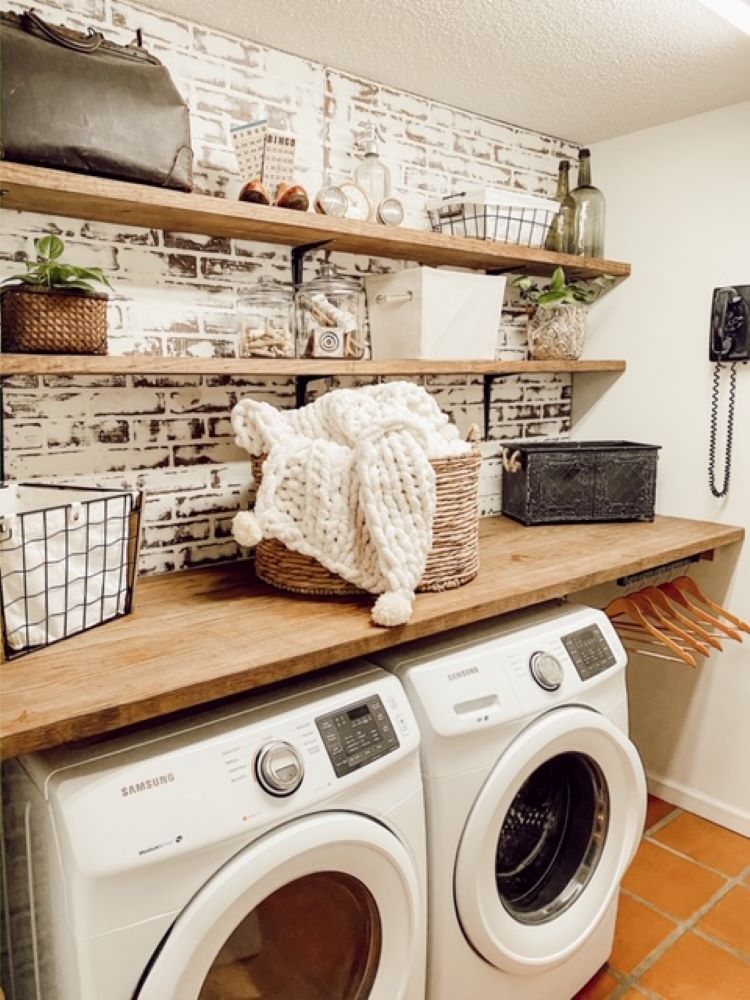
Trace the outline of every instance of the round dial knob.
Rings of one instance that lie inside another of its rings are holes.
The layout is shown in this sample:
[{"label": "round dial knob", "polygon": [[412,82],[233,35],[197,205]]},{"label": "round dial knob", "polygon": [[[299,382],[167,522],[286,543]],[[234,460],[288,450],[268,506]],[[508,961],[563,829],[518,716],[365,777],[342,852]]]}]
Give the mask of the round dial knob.
[{"label": "round dial knob", "polygon": [[532,654],[529,665],[532,676],[538,685],[548,691],[555,691],[561,686],[564,674],[562,666],[557,658],[552,654],[540,651]]},{"label": "round dial knob", "polygon": [[270,794],[281,797],[292,794],[300,785],[304,776],[304,768],[301,757],[291,744],[281,741],[271,741],[263,746],[256,757],[255,768],[258,780],[263,789]]}]

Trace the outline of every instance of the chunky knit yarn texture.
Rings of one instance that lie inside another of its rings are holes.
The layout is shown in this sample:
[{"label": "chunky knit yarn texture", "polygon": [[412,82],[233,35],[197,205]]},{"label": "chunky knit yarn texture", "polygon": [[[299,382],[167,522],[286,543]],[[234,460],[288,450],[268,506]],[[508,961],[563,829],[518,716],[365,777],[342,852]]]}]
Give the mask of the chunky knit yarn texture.
[{"label": "chunky knit yarn texture", "polygon": [[423,574],[432,543],[432,527],[436,501],[435,476],[430,460],[468,453],[471,445],[460,440],[458,432],[425,389],[408,382],[390,382],[361,388],[336,390],[297,410],[280,410],[264,402],[246,399],[235,405],[231,416],[237,444],[255,456],[267,454],[253,514],[242,512],[234,519],[234,536],[241,545],[255,545],[263,538],[275,538],[290,549],[312,557],[328,569],[365,591],[381,595],[373,608],[373,620],[380,625],[402,625],[411,615],[415,589]]}]

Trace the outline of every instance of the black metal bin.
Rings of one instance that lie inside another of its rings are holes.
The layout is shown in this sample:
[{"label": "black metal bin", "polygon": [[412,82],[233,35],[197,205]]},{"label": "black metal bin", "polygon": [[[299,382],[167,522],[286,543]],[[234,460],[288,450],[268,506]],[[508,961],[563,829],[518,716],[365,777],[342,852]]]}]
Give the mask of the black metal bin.
[{"label": "black metal bin", "polygon": [[502,494],[502,513],[527,525],[558,523],[617,521],[652,521],[654,517],[656,473],[659,446],[625,441],[506,442],[503,453]]}]

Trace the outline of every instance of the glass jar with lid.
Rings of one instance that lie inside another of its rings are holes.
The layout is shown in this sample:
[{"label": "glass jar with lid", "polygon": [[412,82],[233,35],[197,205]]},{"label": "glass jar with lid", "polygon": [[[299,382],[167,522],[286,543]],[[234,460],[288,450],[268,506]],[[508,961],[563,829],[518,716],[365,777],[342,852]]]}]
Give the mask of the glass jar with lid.
[{"label": "glass jar with lid", "polygon": [[340,275],[331,264],[323,264],[320,268],[319,276],[301,285],[296,294],[297,351],[298,357],[358,360],[369,356],[369,339],[366,334],[364,296],[362,284],[359,279]]},{"label": "glass jar with lid", "polygon": [[240,356],[264,358],[291,358],[295,356],[294,296],[291,288],[269,278],[263,276],[239,299],[239,311],[241,323]]}]

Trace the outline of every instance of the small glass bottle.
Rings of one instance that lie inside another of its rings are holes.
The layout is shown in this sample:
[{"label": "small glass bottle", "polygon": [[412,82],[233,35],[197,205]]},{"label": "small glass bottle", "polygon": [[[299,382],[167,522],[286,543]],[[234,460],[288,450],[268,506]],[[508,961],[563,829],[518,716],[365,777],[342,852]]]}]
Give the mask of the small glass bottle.
[{"label": "small glass bottle", "polygon": [[370,219],[375,219],[378,208],[383,201],[390,193],[390,173],[388,167],[383,163],[378,154],[377,143],[375,139],[374,129],[370,128],[365,134],[361,143],[363,158],[355,169],[354,176],[356,184],[368,194],[372,205]]},{"label": "small glass bottle", "polygon": [[238,307],[241,323],[240,357],[291,358],[295,356],[294,311],[294,297],[291,289],[271,279],[263,277],[240,298]]},{"label": "small glass bottle", "polygon": [[576,204],[571,195],[569,185],[569,176],[570,162],[566,159],[562,159],[559,166],[557,189],[554,199],[559,203],[560,207],[552,222],[546,239],[544,249],[561,253],[569,253],[573,252],[575,229],[575,222]]},{"label": "small glass bottle", "polygon": [[576,205],[575,226],[574,253],[589,257],[602,258],[604,254],[605,202],[603,193],[591,184],[590,151],[582,148],[579,153],[579,163],[578,186],[570,193]]},{"label": "small glass bottle", "polygon": [[298,288],[296,295],[297,353],[299,357],[359,360],[369,356],[369,345],[364,322],[364,292],[361,280],[337,274],[336,269],[330,264],[321,264],[319,276],[305,283]]}]

